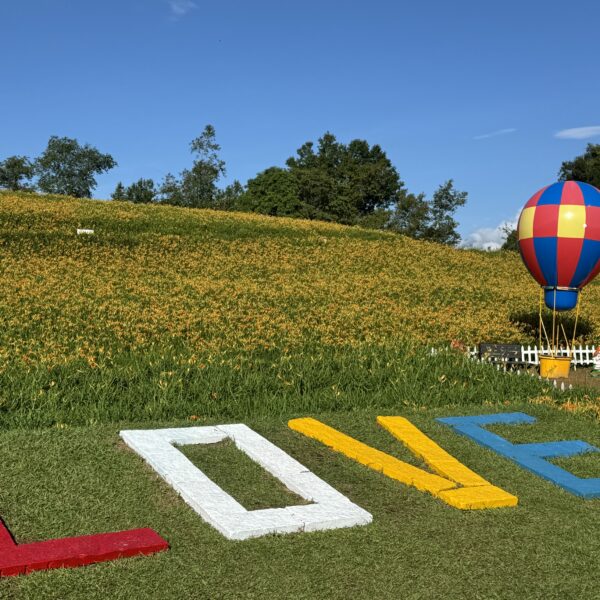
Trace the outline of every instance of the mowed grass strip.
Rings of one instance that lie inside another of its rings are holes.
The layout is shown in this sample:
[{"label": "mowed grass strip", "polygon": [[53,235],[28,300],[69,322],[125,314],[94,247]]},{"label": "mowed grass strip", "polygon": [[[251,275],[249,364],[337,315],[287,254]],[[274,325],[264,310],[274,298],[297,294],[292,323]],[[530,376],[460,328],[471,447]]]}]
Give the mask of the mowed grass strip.
[{"label": "mowed grass strip", "polygon": [[[285,419],[247,420],[248,424],[375,516],[370,526],[324,532],[267,537],[231,543],[205,523],[136,455],[119,442],[118,429],[136,427],[134,422],[93,427],[4,432],[0,436],[0,511],[19,542],[144,526],[153,527],[171,543],[171,550],[151,557],[122,560],[78,569],[51,571],[0,581],[0,597],[13,599],[176,598],[503,598],[596,598],[600,579],[596,563],[600,542],[600,501],[579,499],[453,432],[433,417],[498,411],[495,407],[426,410],[391,409],[384,414],[405,416],[440,445],[486,479],[519,497],[517,508],[463,512],[364,467],[287,428]],[[537,426],[507,428],[502,432],[512,441],[529,442],[579,438],[600,446],[600,430],[593,420],[542,405],[507,405],[503,411],[523,411],[540,418]],[[311,415],[348,434],[404,460],[419,462],[374,421],[379,411],[357,411],[351,414],[331,413]],[[259,488],[253,468],[236,450],[223,459],[222,449],[214,449],[222,457],[224,470],[220,482],[226,486],[232,472]],[[279,490],[268,485],[256,493],[262,503],[281,501]],[[213,420],[154,422],[152,427],[212,424]],[[219,482],[216,461],[210,471]],[[207,468],[208,463],[198,454],[194,457]]]}]

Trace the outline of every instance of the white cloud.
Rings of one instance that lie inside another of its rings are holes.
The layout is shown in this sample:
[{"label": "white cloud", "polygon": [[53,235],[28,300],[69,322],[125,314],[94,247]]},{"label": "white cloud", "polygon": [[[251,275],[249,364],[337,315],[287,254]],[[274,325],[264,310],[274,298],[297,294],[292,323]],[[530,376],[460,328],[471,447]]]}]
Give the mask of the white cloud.
[{"label": "white cloud", "polygon": [[596,136],[600,136],[600,126],[586,126],[584,127],[565,129],[557,132],[554,137],[562,139],[584,139]]},{"label": "white cloud", "polygon": [[197,4],[191,0],[169,0],[169,4],[171,9],[172,16],[176,18],[182,17],[194,9],[197,8]]},{"label": "white cloud", "polygon": [[508,134],[516,132],[518,130],[515,128],[505,128],[488,133],[479,135],[473,137],[474,140],[480,140]]},{"label": "white cloud", "polygon": [[494,228],[480,228],[470,233],[461,245],[466,248],[473,248],[487,250],[499,250],[502,246],[507,236],[506,229],[510,230],[516,228],[518,220],[518,216],[511,220],[507,220],[502,222]]}]

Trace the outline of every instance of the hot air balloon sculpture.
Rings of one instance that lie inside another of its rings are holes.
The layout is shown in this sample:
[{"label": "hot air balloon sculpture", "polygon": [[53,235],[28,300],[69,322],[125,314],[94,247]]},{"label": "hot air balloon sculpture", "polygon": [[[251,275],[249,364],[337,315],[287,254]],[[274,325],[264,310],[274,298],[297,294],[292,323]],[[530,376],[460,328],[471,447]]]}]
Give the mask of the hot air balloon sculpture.
[{"label": "hot air balloon sculpture", "polygon": [[[574,181],[555,183],[540,190],[532,196],[521,212],[518,225],[518,239],[521,256],[529,272],[540,285],[540,347],[543,331],[548,347],[547,355],[540,358],[540,371],[543,376],[567,377],[568,375],[580,306],[581,289],[600,272],[600,191],[590,184]],[[560,313],[576,308],[575,326],[570,344],[559,317]],[[542,318],[542,301],[552,312],[552,329],[547,331]],[[567,356],[559,356],[559,340],[562,333],[566,342]]]}]

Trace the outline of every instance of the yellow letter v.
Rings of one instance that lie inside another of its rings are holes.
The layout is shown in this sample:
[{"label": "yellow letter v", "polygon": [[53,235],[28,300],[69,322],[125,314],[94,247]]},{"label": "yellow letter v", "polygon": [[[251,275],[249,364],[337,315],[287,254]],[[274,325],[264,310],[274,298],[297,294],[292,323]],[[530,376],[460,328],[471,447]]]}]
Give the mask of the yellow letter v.
[{"label": "yellow letter v", "polygon": [[493,485],[468,468],[444,450],[403,417],[379,417],[377,422],[403,443],[415,454],[423,459],[437,474],[429,473],[358,441],[312,418],[291,419],[288,424],[290,428],[316,440],[364,465],[400,482],[430,493],[452,506],[461,509],[479,509],[514,506],[518,503],[518,498]]}]

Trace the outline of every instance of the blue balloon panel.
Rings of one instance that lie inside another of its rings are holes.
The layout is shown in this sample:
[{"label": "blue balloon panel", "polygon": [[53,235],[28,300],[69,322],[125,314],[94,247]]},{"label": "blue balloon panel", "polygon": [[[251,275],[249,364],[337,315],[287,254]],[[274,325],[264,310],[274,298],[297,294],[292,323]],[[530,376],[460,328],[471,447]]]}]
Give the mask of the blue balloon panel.
[{"label": "blue balloon panel", "polygon": [[582,283],[594,269],[600,257],[600,242],[595,240],[586,239],[583,243],[582,249],[578,265],[569,286],[576,287],[580,286]]},{"label": "blue balloon panel", "polygon": [[545,278],[545,285],[550,286],[554,286],[558,285],[557,268],[557,255],[558,241],[556,237],[534,238],[534,246],[539,266]]},{"label": "blue balloon panel", "polygon": [[565,290],[545,289],[544,294],[544,299],[546,306],[550,309],[555,309],[558,311],[563,311],[570,310],[576,307],[579,290]]}]

